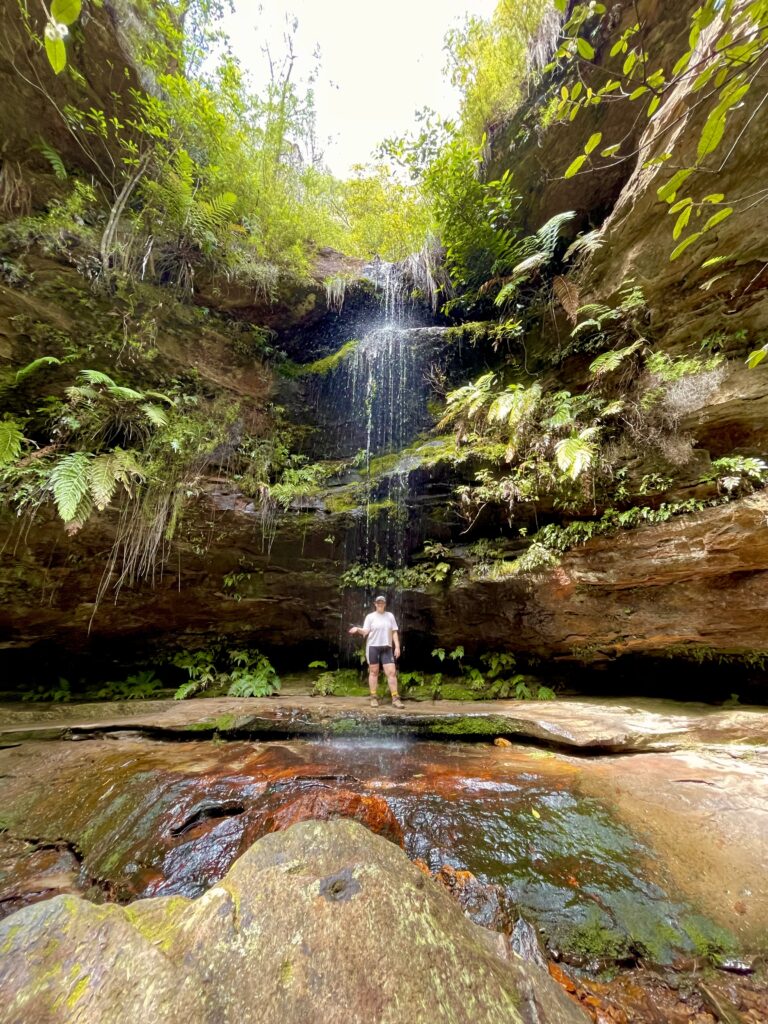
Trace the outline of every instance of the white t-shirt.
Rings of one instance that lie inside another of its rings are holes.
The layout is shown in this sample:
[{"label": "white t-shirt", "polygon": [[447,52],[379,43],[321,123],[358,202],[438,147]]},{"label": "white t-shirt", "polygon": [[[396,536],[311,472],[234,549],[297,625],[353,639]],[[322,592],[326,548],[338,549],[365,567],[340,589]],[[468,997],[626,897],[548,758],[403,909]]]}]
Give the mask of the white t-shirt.
[{"label": "white t-shirt", "polygon": [[392,613],[387,611],[380,613],[375,611],[368,614],[365,619],[363,629],[369,631],[366,641],[366,647],[392,647],[392,631],[398,631],[398,625]]}]

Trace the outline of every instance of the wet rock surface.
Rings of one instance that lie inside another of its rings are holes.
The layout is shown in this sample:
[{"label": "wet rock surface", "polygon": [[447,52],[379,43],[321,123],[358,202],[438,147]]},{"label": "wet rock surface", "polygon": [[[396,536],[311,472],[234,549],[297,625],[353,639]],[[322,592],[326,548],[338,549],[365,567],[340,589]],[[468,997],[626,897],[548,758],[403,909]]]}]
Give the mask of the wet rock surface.
[{"label": "wet rock surface", "polygon": [[[765,745],[734,742],[661,753],[583,757],[518,744],[417,742],[401,737],[166,742],[126,730],[73,742],[26,741],[0,751],[0,770],[4,783],[0,812],[6,830],[0,838],[1,911],[8,914],[26,904],[48,906],[54,893],[81,893],[98,902],[127,903],[129,912],[147,897],[165,898],[169,906],[207,897],[259,837],[275,836],[303,818],[352,819],[387,838],[475,922],[505,934],[516,949],[521,931],[534,936],[557,980],[596,1021],[657,1024],[662,1020],[715,1024],[697,981],[721,963],[715,982],[749,1024],[764,1020],[764,969],[759,954],[768,919],[768,756]],[[316,898],[331,902],[357,899],[358,876],[342,863],[321,878]],[[620,967],[615,980],[595,980],[594,972]],[[104,917],[87,924],[102,929]]]},{"label": "wet rock surface", "polygon": [[[233,866],[222,881],[195,902],[179,897],[140,901],[127,908],[98,906],[64,895],[21,911],[0,926],[4,957],[0,978],[3,997],[0,1019],[11,1024],[103,1019],[119,1024],[141,1017],[158,1021],[227,1024],[243,1021],[355,1022],[496,1022],[503,1019],[511,1024],[577,1024],[589,1018],[541,968],[508,955],[503,941],[469,921],[451,899],[408,862],[400,850],[356,824],[305,822],[259,841]],[[139,968],[143,984],[134,983]]]},{"label": "wet rock surface", "polygon": [[115,731],[136,730],[160,738],[185,738],[218,734],[231,738],[262,735],[287,736],[401,735],[428,738],[483,739],[506,738],[529,739],[565,749],[616,752],[661,751],[696,745],[739,743],[768,745],[768,712],[757,707],[724,708],[710,705],[638,698],[628,700],[568,698],[551,701],[410,701],[398,712],[386,705],[371,710],[363,698],[308,697],[308,685],[300,692],[265,699],[211,698],[184,702],[156,701],[35,706],[18,703],[0,704],[0,742],[11,743],[30,738],[54,738],[105,735]]}]

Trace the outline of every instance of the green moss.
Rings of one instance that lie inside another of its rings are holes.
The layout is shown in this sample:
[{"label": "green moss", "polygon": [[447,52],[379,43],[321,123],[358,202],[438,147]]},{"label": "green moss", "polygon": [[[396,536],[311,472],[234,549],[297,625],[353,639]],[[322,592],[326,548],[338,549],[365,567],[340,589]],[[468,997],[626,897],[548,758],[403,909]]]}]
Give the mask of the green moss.
[{"label": "green moss", "polygon": [[631,955],[631,944],[629,936],[619,930],[605,926],[596,913],[571,933],[568,944],[570,950],[590,960],[609,961],[624,959]]},{"label": "green moss", "polygon": [[343,669],[335,672],[324,672],[316,681],[311,692],[312,696],[332,695],[342,697],[350,696],[354,697],[367,695],[368,691],[367,682],[362,679],[358,671],[353,669]]},{"label": "green moss", "polygon": [[439,691],[439,699],[465,701],[470,701],[486,699],[487,694],[481,691],[475,690],[465,683],[459,682],[450,682],[441,684]]},{"label": "green moss", "polygon": [[345,360],[349,358],[359,345],[359,341],[355,339],[347,342],[334,353],[308,364],[299,364],[292,362],[288,362],[280,366],[280,373],[285,376],[297,378],[312,376],[325,376],[334,370]]},{"label": "green moss", "polygon": [[464,736],[486,736],[494,738],[498,736],[505,736],[510,730],[510,720],[500,716],[474,715],[461,715],[442,718],[438,718],[428,723],[427,729],[430,734],[459,737]]},{"label": "green moss", "polygon": [[237,716],[232,713],[225,713],[214,719],[191,723],[185,726],[185,731],[194,732],[224,732],[232,730],[236,726],[237,720]]},{"label": "green moss", "polygon": [[717,964],[722,957],[733,955],[737,950],[737,943],[734,937],[727,931],[700,915],[692,915],[680,922],[683,931],[689,939],[696,954]]}]

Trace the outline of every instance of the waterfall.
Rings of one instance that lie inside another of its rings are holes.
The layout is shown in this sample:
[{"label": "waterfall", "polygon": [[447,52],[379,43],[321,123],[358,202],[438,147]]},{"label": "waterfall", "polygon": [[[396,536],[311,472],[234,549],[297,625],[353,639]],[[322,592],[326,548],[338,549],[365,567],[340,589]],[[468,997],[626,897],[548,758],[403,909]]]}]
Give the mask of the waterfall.
[{"label": "waterfall", "polygon": [[[409,483],[415,460],[396,456],[432,423],[427,406],[429,390],[425,377],[429,364],[442,357],[440,343],[444,328],[422,326],[429,313],[413,300],[414,284],[408,265],[378,261],[366,268],[366,276],[376,288],[380,299],[360,337],[343,348],[341,358],[311,384],[317,421],[317,447],[326,456],[355,460],[365,495],[350,561],[364,565],[379,564],[393,570],[406,566],[410,552],[409,507]],[[352,590],[344,599],[344,624],[360,619],[360,593]],[[401,613],[400,603],[395,595],[392,605],[396,615]],[[375,588],[392,591],[392,585],[380,584]]]}]

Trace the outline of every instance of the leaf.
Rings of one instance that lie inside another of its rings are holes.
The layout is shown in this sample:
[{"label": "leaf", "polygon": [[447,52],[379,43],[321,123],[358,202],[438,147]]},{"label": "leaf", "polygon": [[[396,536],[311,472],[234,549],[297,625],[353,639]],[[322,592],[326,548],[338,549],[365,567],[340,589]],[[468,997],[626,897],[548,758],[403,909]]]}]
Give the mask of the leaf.
[{"label": "leaf", "polygon": [[532,816],[536,819],[540,819],[541,817],[540,813],[534,808],[531,808],[531,812]]},{"label": "leaf", "polygon": [[660,200],[673,203],[675,194],[679,188],[693,172],[695,168],[685,168],[678,171],[663,185],[657,190],[657,195]]},{"label": "leaf", "polygon": [[16,421],[8,419],[0,421],[0,466],[5,466],[15,461],[18,457],[20,453],[23,439],[23,434]]},{"label": "leaf", "polygon": [[734,212],[732,207],[726,207],[719,210],[710,217],[706,222],[701,233],[705,232],[723,221]]},{"label": "leaf", "polygon": [[120,400],[133,402],[138,401],[144,398],[144,394],[130,388],[113,384],[108,390],[110,395]]},{"label": "leaf", "polygon": [[697,157],[699,161],[716,149],[722,140],[726,123],[726,111],[719,106],[710,113],[703,128],[697,147]]},{"label": "leaf", "polygon": [[56,463],[51,472],[49,481],[60,516],[65,523],[73,521],[83,500],[89,489],[89,479],[90,457],[86,452],[74,452],[65,456]]},{"label": "leaf", "polygon": [[647,109],[647,117],[651,118],[660,105],[661,99],[659,96],[654,96],[649,105]]},{"label": "leaf", "polygon": [[767,346],[750,353],[746,361],[746,365],[751,369],[752,369],[759,365],[768,355],[768,346]]},{"label": "leaf", "polygon": [[85,369],[80,371],[80,376],[91,384],[100,384],[110,388],[115,386],[114,380],[106,374],[97,370]]},{"label": "leaf", "polygon": [[623,66],[623,73],[625,76],[629,75],[634,67],[637,60],[637,52],[633,50],[630,51],[625,60]]},{"label": "leaf", "polygon": [[58,358],[50,356],[43,356],[34,360],[21,369],[17,371],[15,378],[17,384],[36,371],[46,365],[60,365],[61,361]]},{"label": "leaf", "polygon": [[681,211],[678,217],[673,230],[673,239],[678,240],[683,231],[688,224],[693,207],[690,203]]},{"label": "leaf", "polygon": [[595,55],[594,47],[585,39],[581,37],[577,37],[576,41],[578,53],[583,59],[592,60]]},{"label": "leaf", "polygon": [[80,15],[81,11],[81,0],[52,0],[50,11],[52,19],[56,22],[68,26],[75,22]]},{"label": "leaf", "polygon": [[150,422],[155,426],[161,428],[168,425],[168,416],[165,410],[159,405],[151,403],[143,403],[140,408],[145,414]]},{"label": "leaf", "polygon": [[602,138],[602,132],[595,132],[590,137],[585,145],[584,150],[585,154],[590,154],[599,144]]},{"label": "leaf", "polygon": [[668,213],[671,214],[676,213],[683,209],[687,206],[691,206],[693,204],[693,200],[690,196],[676,202],[669,208]]},{"label": "leaf", "polygon": [[617,143],[605,148],[601,152],[600,156],[607,158],[612,156],[616,154],[620,149],[621,143]]},{"label": "leaf", "polygon": [[59,181],[65,181],[68,176],[66,168],[58,151],[49,145],[41,138],[36,147],[48,161],[54,173],[55,178]]},{"label": "leaf", "polygon": [[88,481],[91,494],[98,510],[103,511],[111,501],[118,483],[115,472],[116,468],[116,459],[112,453],[108,453],[97,456],[90,465]]},{"label": "leaf", "polygon": [[62,38],[57,36],[51,37],[46,33],[44,42],[46,53],[50,64],[56,75],[61,73],[66,66],[67,60],[66,47]]},{"label": "leaf", "polygon": [[571,178],[578,172],[588,157],[584,154],[580,154],[568,167],[564,174],[564,178]]},{"label": "leaf", "polygon": [[576,323],[576,315],[579,305],[579,292],[575,285],[559,274],[553,279],[552,283],[553,291],[569,319],[572,323]]},{"label": "leaf", "polygon": [[592,375],[598,377],[611,372],[618,368],[622,361],[638,349],[643,342],[637,341],[631,345],[604,353],[596,358],[590,365],[589,370]]},{"label": "leaf", "polygon": [[670,255],[669,260],[673,261],[679,257],[690,245],[701,237],[702,232],[695,232],[689,236],[674,249]]},{"label": "leaf", "polygon": [[586,470],[590,467],[596,453],[596,448],[590,439],[598,432],[597,428],[591,427],[558,442],[555,448],[556,460],[559,468],[571,478],[575,480]]}]

